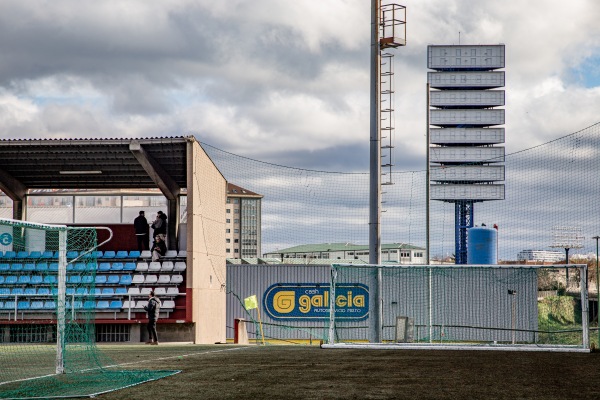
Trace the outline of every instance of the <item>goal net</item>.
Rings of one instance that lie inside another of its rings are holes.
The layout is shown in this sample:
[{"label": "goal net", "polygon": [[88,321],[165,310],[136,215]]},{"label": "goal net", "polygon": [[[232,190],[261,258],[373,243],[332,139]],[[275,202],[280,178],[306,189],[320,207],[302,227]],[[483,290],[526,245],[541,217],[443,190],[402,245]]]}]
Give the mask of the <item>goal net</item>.
[{"label": "goal net", "polygon": [[[430,265],[426,266],[386,265],[367,266],[351,265],[332,265],[329,311],[330,316],[325,347],[367,346],[389,348],[401,347],[416,348],[528,350],[569,351],[589,351],[587,273],[587,265],[561,265],[543,266],[521,265]],[[566,276],[578,276],[578,283],[567,285]]]},{"label": "goal net", "polygon": [[96,287],[96,268],[97,230],[106,228],[89,228],[39,224],[12,220],[0,219],[0,366],[0,398],[42,398],[87,396],[110,391],[170,375],[177,371],[120,371],[110,366],[114,364],[98,350],[95,344],[95,312],[101,297]]}]

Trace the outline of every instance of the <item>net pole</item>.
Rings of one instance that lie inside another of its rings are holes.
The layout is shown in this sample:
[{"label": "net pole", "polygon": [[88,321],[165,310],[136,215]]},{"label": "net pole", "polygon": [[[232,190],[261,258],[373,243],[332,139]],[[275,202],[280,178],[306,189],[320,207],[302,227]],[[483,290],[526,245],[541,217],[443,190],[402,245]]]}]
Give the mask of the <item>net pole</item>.
[{"label": "net pole", "polygon": [[59,247],[58,270],[58,281],[57,312],[57,345],[56,368],[56,374],[64,374],[64,360],[65,326],[66,294],[66,277],[67,259],[66,255],[67,243],[67,231],[61,229],[59,232]]},{"label": "net pole", "polygon": [[332,265],[331,268],[330,289],[329,304],[330,311],[329,320],[328,343],[333,345],[335,342],[335,329],[334,325],[335,321],[335,288],[337,273],[336,265]]},{"label": "net pole", "polygon": [[587,276],[587,265],[585,265],[580,267],[581,272],[580,275],[581,299],[582,319],[582,348],[589,348],[589,304],[588,299]]},{"label": "net pole", "polygon": [[431,266],[428,266],[428,294],[429,300],[428,298],[428,302],[429,332],[429,342],[432,343],[433,331],[433,296],[432,292],[433,286],[432,275],[432,271]]}]

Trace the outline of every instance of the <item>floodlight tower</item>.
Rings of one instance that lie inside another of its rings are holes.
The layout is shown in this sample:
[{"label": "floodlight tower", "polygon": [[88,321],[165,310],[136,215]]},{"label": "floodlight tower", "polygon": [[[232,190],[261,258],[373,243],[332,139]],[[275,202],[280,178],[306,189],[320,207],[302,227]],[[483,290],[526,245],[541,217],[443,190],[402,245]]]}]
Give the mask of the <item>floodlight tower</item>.
[{"label": "floodlight tower", "polygon": [[504,109],[497,109],[505,104],[505,90],[491,90],[504,87],[505,78],[504,71],[497,71],[505,66],[505,45],[429,45],[428,50],[428,68],[434,70],[428,73],[427,96],[427,127],[428,209],[430,199],[455,204],[455,252],[456,264],[467,264],[467,233],[474,223],[474,204],[479,202],[504,199],[504,184],[496,182],[504,182],[504,147],[495,145],[505,143],[505,134],[503,126],[505,120]]},{"label": "floodlight tower", "polygon": [[[569,250],[583,248],[583,243],[584,237],[582,234],[582,229],[578,227],[564,226],[554,226],[552,229],[553,244],[549,247],[556,248],[564,248],[566,259],[565,264],[569,265]],[[569,288],[569,271],[566,267],[566,287]]]},{"label": "floodlight tower", "polygon": [[[394,129],[393,108],[394,83],[393,78],[393,54],[384,53],[384,51],[406,45],[406,7],[396,4],[381,5],[381,0],[371,0],[371,53],[370,76],[370,187],[369,238],[369,264],[380,264],[381,238],[380,229],[382,185],[393,185],[391,171],[392,166],[391,154],[393,147],[392,137]],[[377,301],[371,302],[373,308],[369,314],[375,319],[370,336],[371,342],[380,342],[382,327],[381,284],[380,270],[378,276],[370,284]],[[386,169],[385,182],[382,178],[382,169]],[[381,143],[384,138],[386,143]],[[384,163],[383,158],[388,158]]]}]

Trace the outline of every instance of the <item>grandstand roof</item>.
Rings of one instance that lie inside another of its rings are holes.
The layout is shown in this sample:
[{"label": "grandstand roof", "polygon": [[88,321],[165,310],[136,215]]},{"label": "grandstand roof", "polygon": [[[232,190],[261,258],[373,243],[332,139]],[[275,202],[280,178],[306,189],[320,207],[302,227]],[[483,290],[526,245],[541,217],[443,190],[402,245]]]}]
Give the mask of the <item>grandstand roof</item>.
[{"label": "grandstand roof", "polygon": [[129,189],[161,187],[173,193],[187,186],[186,143],[196,138],[191,137],[116,139],[16,139],[0,140],[0,189],[11,197],[11,193],[20,198],[27,189],[105,189]]}]

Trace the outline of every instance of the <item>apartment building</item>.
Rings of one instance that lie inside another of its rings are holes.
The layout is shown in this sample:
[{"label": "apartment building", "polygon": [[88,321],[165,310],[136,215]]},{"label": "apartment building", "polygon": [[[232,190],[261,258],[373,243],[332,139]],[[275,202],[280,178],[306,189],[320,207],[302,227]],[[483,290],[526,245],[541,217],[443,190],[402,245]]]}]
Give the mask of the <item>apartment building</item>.
[{"label": "apartment building", "polygon": [[226,252],[227,258],[256,258],[260,256],[261,252],[261,200],[263,196],[228,182],[227,186],[226,225]]}]

